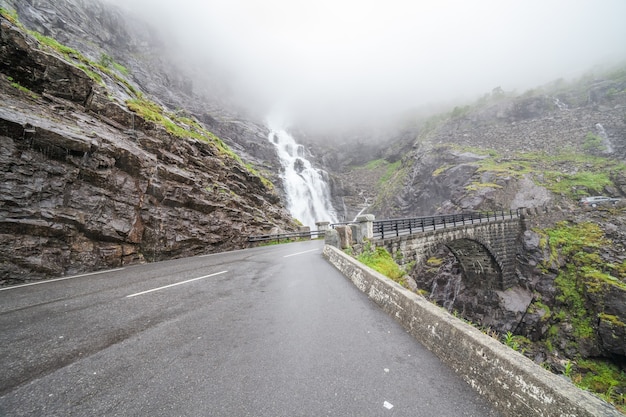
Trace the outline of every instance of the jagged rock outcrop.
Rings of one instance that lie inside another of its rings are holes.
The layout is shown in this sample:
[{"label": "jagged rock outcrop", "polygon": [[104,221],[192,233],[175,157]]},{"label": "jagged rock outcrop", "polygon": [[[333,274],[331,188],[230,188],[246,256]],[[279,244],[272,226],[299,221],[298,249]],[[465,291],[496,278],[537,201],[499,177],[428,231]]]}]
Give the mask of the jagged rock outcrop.
[{"label": "jagged rock outcrop", "polygon": [[[268,232],[272,229],[293,230],[293,221],[281,204],[278,195],[216,142],[176,136],[162,126],[128,110],[108,89],[54,51],[44,48],[31,36],[5,18],[0,17],[0,182],[2,189],[0,201],[0,282],[4,284],[113,267],[139,262],[168,259],[244,247],[249,235]],[[108,79],[104,84],[122,88],[114,81]]]},{"label": "jagged rock outcrop", "polygon": [[[517,285],[505,291],[481,288],[466,281],[454,256],[444,245],[423,265],[417,265],[411,275],[425,296],[448,310],[501,335],[508,332],[525,337],[529,342],[522,347],[527,355],[538,362],[545,362],[559,371],[563,359],[575,360],[579,358],[605,358],[623,366],[626,362],[626,306],[626,220],[620,208],[592,210],[588,212],[556,210],[527,218],[527,229],[522,236],[518,256],[517,272],[519,281]],[[554,242],[546,231],[556,227]]]},{"label": "jagged rock outcrop", "polygon": [[[0,5],[5,4],[10,8],[14,8],[25,27],[51,37],[63,44],[79,51],[93,62],[105,62],[110,59],[124,66],[127,70],[126,78],[154,100],[170,109],[175,109],[198,119],[226,143],[245,161],[251,164],[275,184],[284,203],[284,190],[280,176],[280,164],[273,145],[268,140],[269,132],[263,121],[249,115],[229,96],[229,85],[214,70],[210,63],[201,62],[173,37],[169,37],[163,27],[154,27],[140,17],[113,4],[97,0],[32,0],[26,1],[0,0]],[[109,93],[123,101],[129,98],[125,90],[108,82]]]}]

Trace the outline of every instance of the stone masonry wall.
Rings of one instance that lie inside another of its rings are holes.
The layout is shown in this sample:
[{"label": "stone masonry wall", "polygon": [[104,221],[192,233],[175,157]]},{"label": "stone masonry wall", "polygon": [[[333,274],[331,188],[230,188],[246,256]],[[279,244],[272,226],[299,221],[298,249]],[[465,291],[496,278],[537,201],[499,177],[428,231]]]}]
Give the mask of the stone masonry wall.
[{"label": "stone masonry wall", "polygon": [[[402,236],[374,241],[375,245],[385,247],[400,264],[406,264],[413,262],[420,264],[424,263],[433,252],[442,244],[448,245],[455,241],[468,240],[478,242],[483,249],[480,253],[468,251],[453,251],[466,271],[472,270],[478,262],[486,269],[486,273],[492,272],[502,276],[498,286],[505,289],[514,285],[517,281],[515,271],[517,253],[523,226],[519,219],[515,218],[492,222],[460,226],[436,230],[408,236]],[[496,266],[494,271],[489,271],[489,265],[487,259],[492,259]]]}]

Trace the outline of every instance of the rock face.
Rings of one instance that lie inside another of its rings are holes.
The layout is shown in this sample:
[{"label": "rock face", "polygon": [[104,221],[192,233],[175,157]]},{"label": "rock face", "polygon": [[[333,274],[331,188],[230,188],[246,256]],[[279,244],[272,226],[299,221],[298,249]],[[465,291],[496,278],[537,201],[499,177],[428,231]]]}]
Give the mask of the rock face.
[{"label": "rock face", "polygon": [[[111,60],[124,66],[127,70],[126,78],[155,101],[167,107],[196,118],[226,143],[245,161],[251,164],[275,184],[283,201],[284,193],[280,175],[280,164],[273,145],[268,142],[269,131],[262,121],[244,113],[228,95],[229,84],[212,72],[212,66],[195,60],[176,39],[167,36],[167,32],[116,6],[99,0],[32,0],[26,1],[0,0],[0,6],[15,9],[25,27],[55,39],[64,45],[76,49],[93,62],[106,63]],[[129,98],[126,91],[113,83],[107,83],[109,94],[124,101]]]},{"label": "rock face", "polygon": [[147,120],[127,109],[123,102],[115,99],[112,90],[95,81],[73,63],[41,45],[31,36],[5,18],[0,18],[0,256],[0,282],[5,284],[113,267],[139,262],[160,260],[245,247],[248,235],[265,233],[272,229],[293,230],[296,226],[281,204],[279,196],[215,141],[195,139],[169,133],[161,124]]},{"label": "rock face", "polygon": [[565,358],[572,360],[579,358],[605,358],[623,366],[626,361],[624,352],[626,319],[626,218],[619,209],[607,210],[596,210],[586,213],[578,211],[555,211],[530,218],[519,249],[517,271],[519,283],[503,292],[467,282],[454,255],[443,245],[424,265],[417,265],[411,275],[425,296],[450,311],[501,335],[508,332],[525,337],[529,344],[523,347],[529,357],[539,362],[545,362],[560,370],[559,361]]}]

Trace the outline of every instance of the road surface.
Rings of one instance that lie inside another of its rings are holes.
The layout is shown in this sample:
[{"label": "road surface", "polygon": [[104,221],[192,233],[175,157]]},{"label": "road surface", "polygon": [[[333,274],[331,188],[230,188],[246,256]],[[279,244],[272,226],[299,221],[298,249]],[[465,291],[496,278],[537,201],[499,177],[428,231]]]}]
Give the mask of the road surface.
[{"label": "road surface", "polygon": [[321,257],[323,242],[311,241],[135,266],[116,270],[0,290],[0,416],[320,416],[498,416],[476,393]]}]

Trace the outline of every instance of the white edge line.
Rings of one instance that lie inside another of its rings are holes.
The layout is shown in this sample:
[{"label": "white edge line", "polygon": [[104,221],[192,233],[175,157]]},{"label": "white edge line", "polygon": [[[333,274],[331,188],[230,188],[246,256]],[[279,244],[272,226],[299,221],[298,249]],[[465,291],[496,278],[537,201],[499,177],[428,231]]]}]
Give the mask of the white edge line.
[{"label": "white edge line", "polygon": [[291,257],[292,256],[296,256],[312,252],[318,251],[321,249],[311,249],[313,250],[309,250],[292,254],[283,256],[283,258]]},{"label": "white edge line", "polygon": [[49,283],[78,278],[95,275],[118,271],[125,269],[126,268],[117,268],[114,269],[83,274],[66,277],[64,277],[53,279],[45,279],[40,281],[1,288],[0,287],[0,291],[4,291],[9,290],[36,285]]},{"label": "white edge line", "polygon": [[203,279],[207,278],[226,273],[227,271],[221,271],[219,272],[187,280],[152,289],[133,294],[127,295],[126,298],[130,298],[149,293],[176,286]]}]

